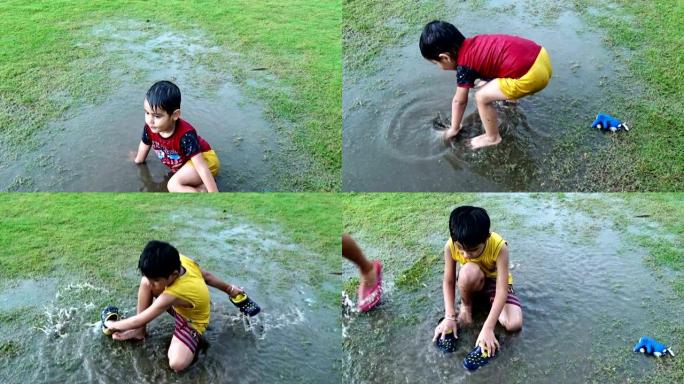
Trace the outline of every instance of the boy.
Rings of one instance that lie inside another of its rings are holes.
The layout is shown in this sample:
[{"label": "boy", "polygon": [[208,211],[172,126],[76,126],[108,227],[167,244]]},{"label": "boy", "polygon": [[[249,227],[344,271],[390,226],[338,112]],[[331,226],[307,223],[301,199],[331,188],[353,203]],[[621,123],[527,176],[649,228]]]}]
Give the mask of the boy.
[{"label": "boy", "polygon": [[444,132],[444,139],[448,140],[456,136],[460,130],[463,114],[467,105],[469,89],[474,87],[477,79],[482,80],[477,84],[480,88],[475,95],[478,111],[486,133],[471,139],[470,145],[473,149],[499,144],[501,140],[498,127],[496,110],[492,102],[500,100],[515,100],[539,91],[546,87],[552,74],[551,62],[547,51],[533,41],[510,35],[478,35],[466,39],[452,24],[441,21],[432,21],[425,26],[421,35],[419,44],[422,56],[445,70],[455,70],[457,75],[457,89],[452,101],[452,118],[450,128]]},{"label": "boy", "polygon": [[[494,335],[494,330],[497,320],[509,332],[521,330],[522,326],[522,311],[520,302],[512,288],[513,279],[509,271],[509,253],[507,244],[501,236],[490,231],[490,220],[485,209],[469,206],[461,206],[452,211],[449,221],[450,238],[446,243],[444,249],[445,268],[443,282],[443,290],[445,310],[444,320],[436,327],[433,342],[441,335],[442,339],[450,330],[457,337],[457,326],[466,326],[472,322],[472,307],[477,294],[483,294],[489,301],[491,308],[477,339],[476,345],[483,347],[493,356],[500,345]],[[455,283],[457,283],[461,298],[458,317],[454,308],[455,294]]]},{"label": "boy", "polygon": [[[167,243],[159,241],[150,241],[141,253],[138,266],[143,276],[139,286],[137,302],[137,314],[127,319],[118,321],[105,321],[103,325],[112,333],[112,338],[116,340],[143,340],[146,335],[146,324],[167,311],[175,317],[175,327],[168,353],[169,367],[177,373],[188,367],[196,358],[199,349],[204,350],[208,347],[202,336],[210,320],[210,298],[207,284],[228,294],[232,302],[236,302],[238,296],[245,296],[242,289],[222,281],[209,272],[201,270],[198,264],[191,259],[178,253],[177,249]],[[240,302],[253,302],[248,299]],[[236,304],[243,311],[241,304]]]},{"label": "boy", "polygon": [[158,81],[149,89],[144,100],[145,122],[141,141],[134,161],[138,164],[144,163],[149,152],[152,147],[162,163],[169,167],[174,174],[167,183],[168,192],[219,192],[214,178],[218,173],[220,163],[216,154],[205,140],[200,137],[192,126],[180,117],[181,94],[179,88],[174,84],[168,81]]}]

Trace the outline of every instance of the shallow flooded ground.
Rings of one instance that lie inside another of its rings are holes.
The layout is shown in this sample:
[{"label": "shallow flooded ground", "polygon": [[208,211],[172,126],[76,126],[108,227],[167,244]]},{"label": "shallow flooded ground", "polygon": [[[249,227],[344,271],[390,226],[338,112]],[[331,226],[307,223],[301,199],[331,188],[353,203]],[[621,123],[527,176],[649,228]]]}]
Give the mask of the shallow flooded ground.
[{"label": "shallow flooded ground", "polygon": [[135,313],[136,294],[140,277],[135,264],[110,267],[115,276],[123,269],[125,282],[117,282],[117,289],[87,277],[52,273],[55,277],[9,282],[0,292],[0,319],[4,332],[0,337],[1,353],[0,379],[3,383],[48,382],[156,383],[163,382],[224,382],[247,383],[276,382],[336,383],[340,381],[338,362],[341,356],[338,297],[340,278],[323,259],[333,255],[320,255],[284,236],[278,225],[258,225],[220,209],[202,208],[186,208],[159,221],[153,231],[175,231],[171,242],[206,269],[228,282],[242,286],[262,308],[262,313],[251,319],[244,318],[223,293],[210,289],[212,299],[211,322],[205,335],[210,344],[208,351],[189,369],[179,376],[168,369],[167,350],[173,329],[172,317],[165,314],[148,325],[149,336],[144,342],[117,342],[103,335],[99,328],[99,311],[107,304],[116,304],[129,316]]},{"label": "shallow flooded ground", "polygon": [[[517,106],[498,106],[499,120],[503,141],[499,146],[473,151],[465,147],[465,139],[445,146],[438,132],[432,129],[432,120],[440,114],[449,116],[451,100],[456,89],[454,72],[441,70],[421,57],[418,47],[419,33],[410,37],[405,46],[388,48],[379,55],[376,64],[378,68],[373,74],[346,72],[343,99],[343,189],[349,191],[506,191],[563,189],[563,180],[550,182],[549,173],[557,172],[563,161],[550,162],[552,146],[568,135],[581,136],[577,151],[590,152],[607,142],[604,134],[590,130],[590,126],[597,113],[606,107],[607,89],[622,94],[628,74],[618,57],[603,44],[601,33],[585,23],[572,7],[542,2],[518,1],[513,2],[485,1],[473,6],[462,3],[453,6],[448,21],[456,25],[465,36],[488,33],[503,33],[517,35],[536,41],[548,50],[553,64],[553,76],[548,86],[538,94],[522,99]],[[463,125],[471,134],[483,132],[475,106],[474,91],[471,91]]]},{"label": "shallow flooded ground", "polygon": [[181,33],[141,20],[118,20],[94,27],[88,40],[83,41],[78,49],[99,49],[105,55],[118,58],[121,64],[113,74],[112,91],[104,100],[67,111],[62,118],[49,124],[38,138],[39,146],[34,150],[20,154],[17,159],[0,168],[0,184],[11,190],[70,191],[165,191],[170,172],[151,152],[146,165],[138,166],[132,162],[144,125],[143,99],[147,89],[157,80],[171,80],[180,87],[182,94],[182,117],[192,124],[217,153],[221,162],[221,169],[216,179],[220,191],[265,191],[278,189],[278,159],[282,159],[282,146],[290,147],[282,134],[278,134],[264,115],[260,103],[240,92],[234,74],[243,69],[233,64],[235,55],[209,43],[200,30],[194,34]]},{"label": "shallow flooded ground", "polygon": [[[344,378],[353,383],[386,382],[407,383],[462,382],[640,382],[644,377],[665,382],[684,373],[672,370],[675,359],[656,359],[631,351],[640,336],[651,336],[671,346],[676,352],[682,349],[681,319],[684,315],[680,288],[674,286],[682,274],[667,269],[656,272],[647,264],[658,249],[640,246],[635,236],[649,236],[660,246],[681,244],[681,233],[671,233],[653,218],[661,214],[651,208],[631,208],[620,198],[604,195],[537,196],[509,194],[460,197],[414,195],[414,199],[403,198],[394,205],[371,199],[363,203],[374,206],[378,217],[392,216],[394,221],[381,229],[359,224],[359,219],[348,219],[345,231],[350,231],[370,258],[380,258],[385,266],[386,293],[380,306],[367,314],[356,313],[349,304],[343,318]],[[515,289],[523,305],[524,327],[520,333],[508,334],[498,325],[495,333],[501,345],[498,357],[487,366],[469,374],[462,366],[463,358],[473,347],[486,316],[486,310],[475,311],[473,326],[459,330],[458,350],[451,354],[443,354],[431,342],[435,327],[443,312],[442,284],[443,262],[442,250],[448,235],[448,216],[451,209],[460,204],[480,205],[487,209],[492,219],[492,230],[502,235],[508,242]],[[410,208],[429,205],[439,200],[444,202],[430,214],[412,213]],[[355,269],[344,263],[345,278],[356,277]],[[612,214],[612,206],[625,206],[619,216]],[[680,264],[678,253],[669,256],[676,266]],[[408,238],[415,227],[420,237]],[[403,237],[395,238],[387,234],[401,232]],[[355,285],[348,280],[347,290],[352,291]],[[443,217],[433,216],[434,212],[443,212]]]}]

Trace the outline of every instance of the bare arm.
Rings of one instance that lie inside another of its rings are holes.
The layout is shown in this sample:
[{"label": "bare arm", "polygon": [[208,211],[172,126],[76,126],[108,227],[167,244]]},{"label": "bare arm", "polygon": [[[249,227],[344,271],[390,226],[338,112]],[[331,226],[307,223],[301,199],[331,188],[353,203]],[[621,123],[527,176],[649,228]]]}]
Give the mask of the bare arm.
[{"label": "bare arm", "polygon": [[112,331],[123,331],[142,327],[169,309],[178,299],[171,295],[162,293],[157,299],[155,299],[151,306],[136,315],[124,320],[116,321],[107,321],[104,325]]},{"label": "bare arm", "polygon": [[500,315],[506,302],[508,294],[509,257],[508,247],[504,246],[501,250],[497,262],[497,276],[495,297],[489,314],[482,328],[488,328],[492,330],[494,329]]},{"label": "bare arm", "polygon": [[136,156],[134,160],[135,163],[138,164],[144,163],[147,156],[150,150],[151,146],[146,144],[141,141],[140,142]]},{"label": "bare arm", "polygon": [[496,292],[489,314],[479,334],[476,344],[485,347],[490,354],[494,355],[499,347],[499,343],[494,334],[494,329],[500,315],[505,305],[507,299],[508,293],[509,256],[508,247],[504,246],[500,252],[497,261],[497,269]]},{"label": "bare arm", "polygon": [[454,336],[457,337],[457,332],[456,314],[454,306],[455,296],[455,284],[457,277],[458,271],[456,262],[451,257],[451,252],[447,242],[444,247],[444,261],[445,265],[444,269],[443,286],[443,292],[445,312],[444,320],[442,320],[435,329],[433,339],[433,341],[436,341],[438,337],[444,338],[450,331],[453,331]]},{"label": "bare arm", "polygon": [[461,87],[457,87],[457,89],[452,100],[452,108],[451,126],[449,130],[445,133],[447,139],[456,135],[459,131],[461,127],[461,124],[465,109],[467,105],[469,92],[468,88]]},{"label": "bare arm", "polygon": [[195,168],[200,176],[201,179],[204,184],[209,192],[219,192],[214,178],[204,158],[200,152],[191,158],[191,159]]},{"label": "bare arm", "polygon": [[455,317],[456,313],[455,308],[455,285],[457,274],[457,267],[456,262],[452,259],[450,249],[447,242],[444,247],[444,263],[443,290],[445,317]]},{"label": "bare arm", "polygon": [[202,270],[202,275],[207,285],[211,286],[224,292],[230,296],[233,297],[237,296],[239,293],[243,293],[243,290],[231,284],[225,282],[221,280],[210,272]]}]

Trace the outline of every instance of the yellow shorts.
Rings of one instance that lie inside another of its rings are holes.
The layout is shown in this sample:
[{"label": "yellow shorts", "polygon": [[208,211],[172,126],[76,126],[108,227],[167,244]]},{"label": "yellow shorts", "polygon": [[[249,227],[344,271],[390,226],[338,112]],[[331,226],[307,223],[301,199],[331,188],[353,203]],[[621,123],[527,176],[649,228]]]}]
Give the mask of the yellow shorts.
[{"label": "yellow shorts", "polygon": [[552,67],[550,58],[546,50],[542,46],[541,50],[533,64],[525,75],[517,79],[509,78],[498,78],[499,86],[503,94],[510,99],[517,99],[532,94],[541,90],[546,87],[552,75]]},{"label": "yellow shorts", "polygon": [[[219,171],[220,167],[220,162],[214,150],[208,150],[210,151],[203,152],[202,155],[208,166],[213,176],[216,177]],[[194,167],[191,159],[188,163],[189,165]]]}]

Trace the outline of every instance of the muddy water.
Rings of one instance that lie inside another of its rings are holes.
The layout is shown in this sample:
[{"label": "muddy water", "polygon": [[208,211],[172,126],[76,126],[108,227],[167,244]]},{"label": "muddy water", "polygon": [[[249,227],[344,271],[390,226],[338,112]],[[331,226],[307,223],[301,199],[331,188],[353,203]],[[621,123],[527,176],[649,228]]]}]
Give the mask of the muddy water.
[{"label": "muddy water", "polygon": [[[441,263],[437,264],[415,290],[393,287],[394,276],[387,274],[389,291],[378,309],[366,314],[349,313],[343,318],[344,378],[353,383],[378,382],[409,383],[460,382],[588,382],[600,372],[607,382],[627,382],[626,377],[647,377],[653,374],[656,361],[630,350],[638,338],[656,332],[654,325],[661,319],[670,323],[684,315],[684,305],[673,297],[672,291],[654,278],[642,261],[648,251],[629,242],[625,235],[628,228],[614,228],[611,221],[572,211],[555,199],[545,201],[519,196],[512,198],[480,200],[479,204],[492,209],[494,230],[502,234],[509,243],[514,285],[523,305],[524,327],[520,333],[508,334],[498,325],[495,331],[502,351],[495,360],[479,371],[468,373],[462,366],[463,359],[473,346],[486,316],[483,310],[474,312],[474,326],[460,330],[458,351],[444,355],[430,343],[436,323],[443,314]],[[369,257],[386,258],[390,251],[369,247]],[[433,246],[437,255],[444,242],[431,238],[424,240]],[[347,269],[345,275],[354,277],[354,270]],[[667,335],[660,335],[668,345]]]},{"label": "muddy water", "polygon": [[[262,308],[262,312],[250,320],[240,315],[224,294],[210,288],[212,305],[210,326],[205,334],[210,346],[206,355],[201,355],[197,363],[180,376],[168,370],[167,351],[173,328],[172,317],[165,314],[148,325],[149,337],[143,342],[117,342],[103,335],[99,329],[99,310],[104,304],[102,297],[113,296],[112,303],[120,306],[128,316],[134,314],[138,279],[131,264],[130,287],[127,292],[113,294],[96,282],[75,282],[61,285],[44,307],[35,301],[24,301],[24,306],[34,306],[39,315],[38,327],[26,326],[15,331],[27,349],[18,357],[0,368],[2,382],[93,382],[112,383],[123,382],[150,383],[173,382],[211,383],[218,382],[251,383],[275,382],[340,383],[340,374],[335,362],[341,358],[339,312],[338,304],[323,299],[339,294],[340,282],[332,282],[329,287],[314,287],[308,279],[320,265],[321,256],[274,233],[272,228],[257,225],[209,211],[174,215],[164,224],[181,227],[179,235],[172,240],[185,253],[224,280],[242,286]],[[30,294],[35,284],[19,284],[0,297]],[[310,261],[300,261],[295,268],[282,263],[281,259],[297,259],[300,255]]]},{"label": "muddy water", "polygon": [[[146,90],[157,80],[173,80],[182,91],[182,117],[191,123],[216,151],[221,161],[221,170],[216,180],[220,191],[258,191],[275,189],[273,158],[279,153],[278,137],[262,112],[262,105],[242,95],[230,76],[229,53],[209,44],[206,37],[199,32],[192,34],[177,33],[161,27],[135,21],[121,21],[99,26],[91,31],[97,44],[86,42],[88,49],[102,49],[102,54],[122,58],[124,64],[112,73],[118,85],[103,102],[67,112],[64,118],[49,124],[38,140],[44,144],[33,153],[25,155],[9,167],[0,171],[0,185],[7,186],[20,175],[21,182],[13,188],[21,190],[64,191],[166,191],[166,183],[170,176],[169,172],[152,153],[148,156],[146,165],[138,166],[131,162],[140,140],[144,121],[143,101]],[[211,63],[224,62],[223,68]]]},{"label": "muddy water", "polygon": [[[450,103],[455,90],[455,72],[442,71],[421,57],[417,44],[419,34],[410,38],[406,46],[389,49],[381,55],[383,62],[377,72],[368,76],[346,73],[343,95],[343,187],[349,191],[504,191],[549,189],[543,179],[544,163],[552,146],[571,130],[586,130],[586,139],[577,150],[588,151],[605,142],[603,135],[588,129],[609,89],[620,93],[618,86],[622,81],[616,77],[625,73],[619,61],[603,44],[600,33],[589,31],[577,14],[570,10],[559,11],[558,17],[544,23],[529,14],[540,5],[527,1],[517,1],[505,8],[492,8],[501,2],[485,2],[478,11],[459,4],[449,19],[467,36],[484,33],[504,33],[522,36],[538,42],[548,50],[555,70],[550,84],[538,94],[522,99],[517,107],[498,107],[499,122],[504,142],[495,147],[474,151],[467,148],[464,139],[452,145],[445,145],[436,131],[432,129],[432,120],[439,114],[450,116]],[[483,132],[475,106],[475,92],[471,90],[463,126],[477,133]]]}]

